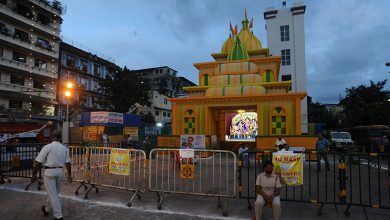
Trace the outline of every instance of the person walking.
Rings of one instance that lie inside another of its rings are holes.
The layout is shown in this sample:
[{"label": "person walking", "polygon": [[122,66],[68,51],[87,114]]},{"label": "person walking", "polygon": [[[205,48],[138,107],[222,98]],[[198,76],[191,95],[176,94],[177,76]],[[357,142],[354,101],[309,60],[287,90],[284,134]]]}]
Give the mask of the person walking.
[{"label": "person walking", "polygon": [[64,177],[64,173],[63,166],[65,165],[67,169],[67,179],[70,184],[72,182],[70,158],[69,155],[69,149],[60,143],[62,137],[60,131],[53,131],[52,136],[52,143],[45,145],[42,149],[38,155],[35,160],[35,165],[33,170],[33,174],[31,180],[33,183],[37,178],[37,174],[40,169],[44,166],[45,169],[43,177],[44,183],[48,197],[46,204],[41,207],[41,210],[44,216],[48,216],[51,209],[53,210],[54,219],[63,219],[59,194],[61,186],[61,183]]},{"label": "person walking", "polygon": [[317,170],[318,172],[321,171],[321,158],[323,158],[325,162],[327,171],[330,171],[329,162],[327,156],[327,154],[329,146],[329,142],[328,140],[324,138],[322,134],[318,134],[318,139],[316,143],[317,159]]}]

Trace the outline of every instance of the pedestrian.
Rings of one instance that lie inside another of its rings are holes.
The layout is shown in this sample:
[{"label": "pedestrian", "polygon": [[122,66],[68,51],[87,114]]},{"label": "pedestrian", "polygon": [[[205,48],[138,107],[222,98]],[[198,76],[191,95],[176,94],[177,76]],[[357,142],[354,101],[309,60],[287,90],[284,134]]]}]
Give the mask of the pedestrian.
[{"label": "pedestrian", "polygon": [[277,151],[285,149],[286,150],[285,148],[287,148],[287,144],[285,140],[286,139],[281,138],[283,137],[279,135],[275,143],[276,150],[279,150]]},{"label": "pedestrian", "polygon": [[44,183],[48,197],[46,204],[41,207],[41,210],[44,216],[48,216],[51,209],[53,210],[54,219],[63,219],[61,205],[59,197],[60,187],[61,189],[61,183],[64,177],[64,172],[63,167],[66,166],[67,170],[67,178],[69,183],[73,182],[72,181],[71,172],[71,167],[69,153],[69,149],[60,143],[61,139],[61,131],[53,131],[52,136],[52,143],[45,145],[42,149],[38,155],[35,160],[35,164],[32,177],[30,182],[34,182],[37,178],[37,172],[41,169],[43,165],[45,169],[43,177]]},{"label": "pedestrian", "polygon": [[244,166],[249,167],[249,153],[248,155],[249,151],[248,148],[244,142],[242,143],[241,144],[238,152],[239,154],[239,159],[244,162]]},{"label": "pedestrian", "polygon": [[322,134],[318,134],[318,139],[316,143],[317,159],[317,170],[318,172],[321,171],[321,158],[323,158],[325,162],[327,171],[330,171],[329,162],[327,156],[327,154],[329,146],[330,145],[328,140],[324,138]]},{"label": "pedestrian", "polygon": [[103,132],[102,137],[103,146],[106,147],[108,147],[109,139],[109,138],[106,132]]},{"label": "pedestrian", "polygon": [[270,161],[266,161],[264,164],[264,172],[258,175],[256,179],[256,193],[257,197],[255,202],[255,206],[256,220],[261,220],[262,214],[262,210],[263,206],[270,207],[272,203],[273,215],[273,220],[279,220],[281,215],[281,210],[280,193],[282,185],[281,186],[280,178],[277,174],[273,172],[274,164]]}]

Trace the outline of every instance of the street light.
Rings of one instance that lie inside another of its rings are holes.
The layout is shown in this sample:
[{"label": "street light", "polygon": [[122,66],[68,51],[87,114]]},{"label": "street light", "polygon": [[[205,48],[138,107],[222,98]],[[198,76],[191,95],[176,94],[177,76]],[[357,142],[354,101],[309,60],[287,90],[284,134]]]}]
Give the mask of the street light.
[{"label": "street light", "polygon": [[66,103],[66,122],[70,121],[69,120],[69,100],[72,95],[71,89],[73,88],[73,83],[71,82],[67,82],[66,85],[65,96],[67,100]]}]

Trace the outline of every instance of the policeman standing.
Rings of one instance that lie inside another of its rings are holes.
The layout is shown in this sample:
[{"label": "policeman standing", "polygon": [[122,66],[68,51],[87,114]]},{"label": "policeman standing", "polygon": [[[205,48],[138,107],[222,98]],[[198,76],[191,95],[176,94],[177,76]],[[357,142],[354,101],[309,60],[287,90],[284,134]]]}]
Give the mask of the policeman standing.
[{"label": "policeman standing", "polygon": [[43,178],[45,187],[47,192],[48,198],[45,205],[41,207],[41,212],[42,210],[44,216],[48,216],[52,207],[53,213],[54,219],[63,219],[60,200],[58,195],[60,191],[62,181],[64,177],[64,173],[63,169],[64,165],[66,165],[68,176],[68,182],[71,183],[72,182],[71,171],[71,167],[69,153],[69,149],[60,143],[61,139],[61,131],[53,131],[52,136],[52,143],[45,145],[40,152],[35,160],[35,164],[31,181],[33,182],[37,179],[36,175],[43,165],[45,169]]}]

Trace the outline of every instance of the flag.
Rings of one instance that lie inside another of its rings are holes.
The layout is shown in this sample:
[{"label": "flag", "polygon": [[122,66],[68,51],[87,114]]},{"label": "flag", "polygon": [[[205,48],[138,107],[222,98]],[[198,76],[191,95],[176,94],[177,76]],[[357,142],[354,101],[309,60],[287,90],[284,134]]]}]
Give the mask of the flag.
[{"label": "flag", "polygon": [[230,21],[230,30],[233,35],[234,35],[234,31],[231,23]]},{"label": "flag", "polygon": [[237,35],[238,33],[238,31],[237,24],[234,29],[234,35]]},{"label": "flag", "polygon": [[249,28],[252,28],[253,26],[253,18],[252,18],[249,24]]}]

